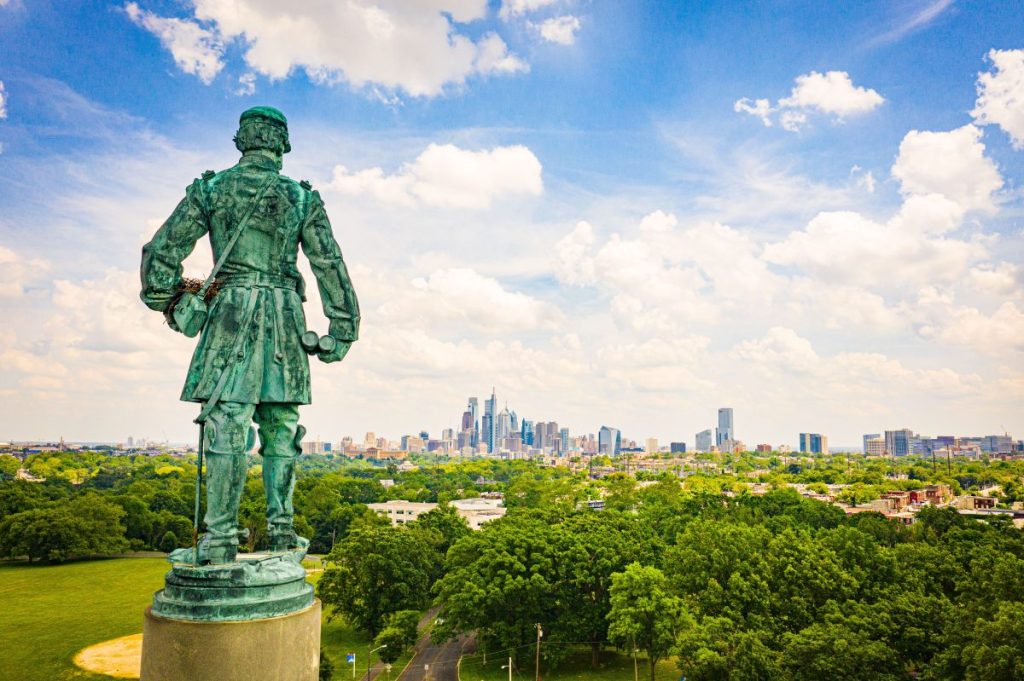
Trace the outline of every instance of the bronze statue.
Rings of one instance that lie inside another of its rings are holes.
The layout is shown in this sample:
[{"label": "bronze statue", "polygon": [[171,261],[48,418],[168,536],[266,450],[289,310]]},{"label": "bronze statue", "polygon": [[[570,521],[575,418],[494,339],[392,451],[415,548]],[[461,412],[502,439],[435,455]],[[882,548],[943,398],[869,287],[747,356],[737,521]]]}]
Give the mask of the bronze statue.
[{"label": "bronze statue", "polygon": [[[309,543],[294,532],[292,498],[295,481],[294,465],[305,430],[299,423],[299,405],[311,403],[308,351],[325,363],[341,361],[357,338],[360,318],[357,299],[319,194],[306,181],[298,182],[280,174],[283,154],[291,151],[286,117],[273,107],[254,107],[242,113],[234,144],[243,155],[237,165],[220,172],[207,171],[187,188],[185,197],[142,251],[142,300],[152,309],[163,312],[170,326],[190,336],[201,333],[180,399],[200,403],[200,473],[204,450],[207,458],[206,532],[195,548],[179,550],[171,559],[200,565],[234,562],[239,544],[238,511],[246,475],[246,456],[254,444],[253,420],[258,426],[267,504],[268,542],[273,553],[305,548]],[[330,325],[328,337],[308,339],[303,309],[304,283],[295,263],[300,245],[311,264]],[[205,234],[209,235],[216,264],[207,283],[183,281],[182,262]]]}]

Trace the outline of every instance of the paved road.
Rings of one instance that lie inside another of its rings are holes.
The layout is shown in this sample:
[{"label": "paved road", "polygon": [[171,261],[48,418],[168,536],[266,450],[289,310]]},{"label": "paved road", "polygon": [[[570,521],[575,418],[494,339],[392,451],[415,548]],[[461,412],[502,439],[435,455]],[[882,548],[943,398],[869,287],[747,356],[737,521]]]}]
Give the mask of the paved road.
[{"label": "paved road", "polygon": [[417,644],[417,653],[398,681],[458,681],[458,662],[463,653],[472,649],[474,643],[472,637],[464,636],[440,645],[433,645],[427,636]]}]

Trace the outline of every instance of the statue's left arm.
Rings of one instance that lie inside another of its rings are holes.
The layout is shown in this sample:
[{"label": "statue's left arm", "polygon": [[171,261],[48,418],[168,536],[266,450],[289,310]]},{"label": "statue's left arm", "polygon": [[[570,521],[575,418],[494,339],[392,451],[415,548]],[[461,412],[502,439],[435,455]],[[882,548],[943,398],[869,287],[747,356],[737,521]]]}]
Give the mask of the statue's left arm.
[{"label": "statue's left arm", "polygon": [[178,292],[183,270],[182,263],[194,249],[196,243],[208,230],[208,222],[202,199],[203,185],[201,180],[197,180],[187,189],[185,198],[180,202],[172,214],[142,249],[141,276],[142,289],[140,297],[147,306],[155,310],[165,312]]},{"label": "statue's left arm", "polygon": [[358,339],[360,316],[358,301],[338,244],[334,237],[322,200],[317,192],[312,192],[312,204],[301,231],[301,245],[316,277],[325,315],[329,321],[329,334],[345,345]]}]

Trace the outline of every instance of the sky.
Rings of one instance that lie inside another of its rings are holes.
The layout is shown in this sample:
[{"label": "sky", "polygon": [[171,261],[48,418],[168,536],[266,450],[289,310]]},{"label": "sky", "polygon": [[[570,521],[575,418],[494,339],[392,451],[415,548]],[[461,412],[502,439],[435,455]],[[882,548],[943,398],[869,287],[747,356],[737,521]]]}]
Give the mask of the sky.
[{"label": "sky", "polygon": [[[292,147],[283,172],[320,190],[361,302],[361,337],[342,364],[312,364],[314,404],[301,411],[310,436],[333,441],[370,432],[390,437],[457,426],[468,397],[491,394],[526,419],[557,421],[575,435],[614,425],[628,438],[688,442],[715,423],[718,407],[734,407],[736,436],[746,443],[795,444],[799,432],[823,432],[833,445],[858,445],[862,434],[907,427],[926,435],[1024,433],[1024,19],[1017,1],[893,0],[859,3],[541,0],[139,0],[135,2],[0,0],[0,440],[123,441],[129,436],[182,442],[193,439],[195,406],[177,401],[195,341],[174,333],[138,299],[140,251],[197,175],[236,163],[232,139],[240,112],[255,104],[277,106],[288,116]],[[186,273],[202,277],[211,267],[209,246],[202,242],[186,263]],[[314,290],[305,308],[311,329],[327,330]]]}]

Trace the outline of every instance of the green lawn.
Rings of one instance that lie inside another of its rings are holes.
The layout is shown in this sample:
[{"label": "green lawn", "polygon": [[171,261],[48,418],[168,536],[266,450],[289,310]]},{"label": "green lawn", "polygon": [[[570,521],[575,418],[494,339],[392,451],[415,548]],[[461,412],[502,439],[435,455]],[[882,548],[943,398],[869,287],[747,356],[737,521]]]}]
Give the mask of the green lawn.
[{"label": "green lawn", "polygon": [[23,681],[51,681],[63,679],[100,679],[109,678],[79,671],[72,663],[73,656],[84,647],[117,637],[141,632],[145,607],[150,603],[153,593],[161,587],[168,565],[162,558],[128,558],[77,562],[55,566],[31,566],[23,564],[0,564],[0,634],[4,650],[3,674],[8,678]]},{"label": "green lawn", "polygon": [[[141,632],[144,608],[150,604],[154,592],[160,588],[169,566],[163,558],[125,558],[76,562],[54,566],[31,566],[21,563],[0,563],[0,640],[3,652],[0,664],[0,677],[24,681],[101,680],[110,678],[83,672],[74,666],[72,659],[79,650],[90,645],[122,636]],[[345,653],[357,653],[358,671],[364,674],[368,639],[347,626],[341,617],[322,628],[322,644],[334,664],[336,681],[351,679],[351,666],[345,664]],[[409,658],[408,654],[394,664],[393,679]],[[319,574],[310,576],[314,583]]]},{"label": "green lawn", "polygon": [[[554,669],[547,669],[542,660],[541,675],[544,681],[634,681],[633,658],[610,650],[602,651],[600,669],[591,669],[590,647],[577,647]],[[461,681],[508,681],[508,670],[500,668],[507,663],[507,658],[499,659],[489,655],[486,667],[482,663],[482,657],[478,654],[463,657],[459,674]],[[660,661],[657,668],[657,681],[678,681],[681,675],[673,658]],[[532,658],[526,667],[513,671],[513,681],[531,681],[535,677]],[[638,681],[649,681],[649,669],[646,657],[641,653],[637,659]]]}]

